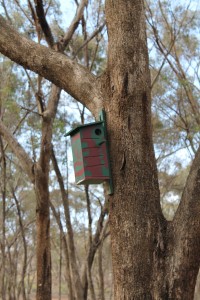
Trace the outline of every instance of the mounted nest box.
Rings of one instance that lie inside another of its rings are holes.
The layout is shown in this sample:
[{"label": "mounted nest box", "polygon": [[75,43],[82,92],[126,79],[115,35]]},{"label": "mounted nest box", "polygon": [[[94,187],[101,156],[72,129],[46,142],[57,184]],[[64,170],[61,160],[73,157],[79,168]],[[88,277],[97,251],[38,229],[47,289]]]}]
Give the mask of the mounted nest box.
[{"label": "mounted nest box", "polygon": [[107,181],[110,186],[110,190],[109,194],[113,193],[109,158],[108,145],[106,130],[105,114],[103,110],[100,115],[100,121],[78,126],[74,129],[68,132],[65,136],[70,136],[72,148],[74,169],[75,173],[75,179],[77,184],[99,184]]}]

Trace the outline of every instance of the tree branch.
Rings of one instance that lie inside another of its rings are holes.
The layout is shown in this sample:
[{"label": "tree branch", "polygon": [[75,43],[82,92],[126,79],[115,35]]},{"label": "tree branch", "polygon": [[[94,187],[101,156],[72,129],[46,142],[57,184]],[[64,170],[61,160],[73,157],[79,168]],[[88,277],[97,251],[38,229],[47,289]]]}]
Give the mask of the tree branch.
[{"label": "tree branch", "polygon": [[71,60],[64,55],[48,48],[31,41],[19,34],[6,22],[4,18],[0,14],[0,52],[22,66],[39,74],[63,89],[73,97],[84,105],[95,115],[97,115],[102,106],[103,98],[99,84],[99,80],[84,67]]},{"label": "tree branch", "polygon": [[88,1],[89,0],[82,0],[78,7],[76,14],[69,27],[65,35],[64,34],[63,43],[63,49],[67,46],[73,35],[78,26],[83,14],[85,6],[87,5]]},{"label": "tree branch", "polygon": [[21,165],[26,174],[27,174],[32,182],[34,182],[34,175],[32,171],[33,163],[32,161],[21,145],[18,143],[14,137],[0,119],[0,133],[7,142],[9,145],[9,146],[13,152],[17,157],[18,158]]},{"label": "tree branch", "polygon": [[33,23],[31,19],[27,13],[23,8],[18,0],[15,0],[16,5],[17,5],[27,19],[28,21],[29,19],[29,21],[33,26]]},{"label": "tree branch", "polygon": [[54,43],[54,39],[51,30],[47,21],[46,18],[43,6],[43,1],[41,0],[35,0],[35,3],[36,11],[39,21],[40,25],[45,36],[45,38],[50,48],[53,48]]},{"label": "tree branch", "polygon": [[[199,221],[200,211],[200,200],[199,202],[200,196],[200,146],[193,161],[190,172],[187,179],[180,204],[175,216],[174,221],[175,225],[178,222],[180,218],[184,218],[184,224],[189,221],[194,224],[195,218],[197,216]],[[200,234],[200,228],[199,226],[198,231]],[[178,223],[182,226],[182,222]],[[192,229],[194,232],[194,227]]]},{"label": "tree branch", "polygon": [[53,122],[55,118],[56,113],[58,104],[60,98],[61,90],[60,88],[52,84],[51,91],[51,92],[48,103],[47,108],[43,113],[42,131],[42,135],[40,151],[40,157],[39,162],[42,169],[44,171],[49,169],[49,162],[51,154],[52,149],[51,142],[52,138]]},{"label": "tree branch", "polygon": [[173,262],[173,267],[180,276],[181,277],[182,272],[194,272],[198,273],[200,262],[200,255],[198,257],[194,254],[199,252],[200,246],[200,146],[191,167],[183,193],[181,201],[176,213],[173,221],[171,225],[172,234],[175,244],[173,251],[175,254],[176,250],[179,254],[179,259],[175,262]]}]

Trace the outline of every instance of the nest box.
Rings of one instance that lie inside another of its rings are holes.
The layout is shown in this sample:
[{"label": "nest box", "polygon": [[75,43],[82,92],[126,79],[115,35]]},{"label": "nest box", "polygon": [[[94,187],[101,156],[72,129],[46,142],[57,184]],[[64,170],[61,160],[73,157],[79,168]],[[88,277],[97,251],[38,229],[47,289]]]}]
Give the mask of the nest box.
[{"label": "nest box", "polygon": [[73,156],[73,160],[75,175],[75,179],[77,184],[99,184],[105,181],[109,181],[110,185],[110,194],[112,194],[110,166],[108,148],[108,144],[106,132],[105,116],[102,112],[100,116],[100,121],[78,126],[74,129],[68,132],[66,135],[71,137],[72,152]]}]

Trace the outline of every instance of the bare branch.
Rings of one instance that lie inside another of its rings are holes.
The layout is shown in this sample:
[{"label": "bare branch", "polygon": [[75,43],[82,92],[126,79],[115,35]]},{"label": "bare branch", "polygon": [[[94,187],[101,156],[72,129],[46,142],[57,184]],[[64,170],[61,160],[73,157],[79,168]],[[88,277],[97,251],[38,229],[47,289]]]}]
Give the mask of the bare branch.
[{"label": "bare branch", "polygon": [[28,5],[31,13],[32,18],[34,22],[32,22],[32,19],[31,22],[33,26],[35,22],[35,26],[38,22],[37,23],[37,18],[36,13],[32,4],[30,0],[26,0],[28,1]]},{"label": "bare branch", "polygon": [[63,45],[63,49],[67,46],[73,35],[78,26],[83,14],[85,6],[87,5],[88,1],[89,0],[82,0],[78,7],[76,14],[74,18],[71,23],[71,24],[66,33],[62,41]]},{"label": "bare branch", "polygon": [[[186,82],[183,85],[186,94],[197,124],[200,124],[200,121],[198,113],[198,108],[199,110],[198,104],[196,100],[193,95],[189,81],[187,77],[187,69],[185,72],[180,62],[180,59],[177,53],[175,41],[176,43],[177,39],[181,32],[181,29],[184,30],[184,25],[185,19],[187,15],[190,4],[191,3],[189,3],[182,19],[179,25],[178,30],[175,30],[170,24],[162,6],[161,1],[159,1],[159,5],[161,13],[169,32],[170,32],[171,38],[170,46],[168,47],[165,45],[161,39],[155,26],[155,22],[153,20],[152,13],[150,7],[148,7],[149,12],[151,16],[152,21],[152,25],[149,21],[149,23],[152,28],[155,39],[156,44],[159,50],[162,54],[164,57],[163,64],[166,60],[167,61],[170,67],[176,75],[178,79],[182,82]],[[194,18],[194,14],[193,17],[186,23],[190,23],[193,18]],[[174,20],[176,20],[175,16],[173,14]],[[163,65],[162,63],[161,68]]]},{"label": "bare branch", "polygon": [[23,148],[17,141],[14,137],[9,131],[7,127],[5,126],[1,120],[0,121],[0,133],[9,145],[14,154],[17,156],[22,167],[25,172],[29,177],[32,182],[34,182],[34,175],[32,170],[33,164],[32,160],[30,158]]},{"label": "bare branch", "polygon": [[[61,193],[64,209],[66,225],[68,231],[69,251],[70,262],[71,266],[71,270],[74,282],[74,284],[78,294],[81,295],[83,291],[82,290],[81,282],[76,259],[75,252],[75,248],[73,230],[72,226],[71,221],[69,206],[68,192],[66,192],[64,185],[63,178],[60,171],[55,154],[52,147],[52,150],[51,157],[55,173],[56,173],[57,178]],[[79,295],[78,299],[82,299]]]},{"label": "bare branch", "polygon": [[39,74],[52,82],[59,87],[63,89],[73,97],[79,101],[84,105],[95,115],[97,115],[102,106],[103,98],[99,84],[99,80],[84,67],[66,57],[65,55],[52,50],[46,47],[29,40],[16,32],[6,21],[1,15],[0,18],[0,25],[1,29],[0,34],[0,52],[8,57],[12,60],[26,68],[31,70]]},{"label": "bare branch", "polygon": [[12,23],[12,21],[7,10],[6,5],[4,0],[2,0],[1,3],[2,6],[4,10],[6,16],[10,23]]},{"label": "bare branch", "polygon": [[43,112],[42,133],[42,137],[40,151],[40,157],[39,161],[41,168],[42,166],[43,171],[47,168],[48,170],[49,166],[49,162],[51,154],[52,148],[51,143],[52,137],[53,121],[55,117],[59,100],[60,98],[61,89],[58,87],[52,84],[50,97],[49,99],[47,109]]},{"label": "bare branch", "polygon": [[74,55],[74,59],[80,51],[93,39],[96,35],[102,31],[106,24],[105,21],[101,26],[94,31],[91,35],[79,48]]},{"label": "bare branch", "polygon": [[22,109],[28,112],[29,113],[33,113],[37,115],[41,116],[41,114],[33,110],[37,107],[35,105],[34,107],[30,109],[25,107],[21,105],[19,105],[21,109]]},{"label": "bare branch", "polygon": [[54,44],[54,39],[49,25],[46,19],[46,18],[43,6],[43,1],[41,0],[35,0],[36,10],[40,25],[45,36],[45,38],[48,44],[52,49]]},{"label": "bare branch", "polygon": [[87,270],[88,268],[91,269],[93,264],[94,258],[97,250],[100,244],[103,240],[105,236],[104,237],[105,232],[105,228],[107,228],[107,223],[108,222],[104,223],[106,215],[108,214],[108,199],[105,199],[105,202],[100,214],[99,217],[96,228],[96,231],[94,235],[92,243],[88,250],[87,256],[87,260],[83,270],[82,277],[82,284],[85,290],[87,289],[87,283],[88,285],[87,278]]},{"label": "bare branch", "polygon": [[69,299],[74,299],[74,293],[72,287],[72,280],[70,272],[70,264],[69,257],[68,244],[67,239],[64,232],[62,223],[60,217],[59,213],[56,210],[51,200],[50,203],[50,207],[58,225],[60,230],[61,236],[63,242],[64,248],[64,253],[66,261],[66,269],[67,283],[69,290]]},{"label": "bare branch", "polygon": [[32,21],[27,14],[20,4],[18,0],[15,0],[15,2],[20,9],[24,15],[30,22],[33,26],[33,22]]},{"label": "bare branch", "polygon": [[27,70],[24,68],[24,70],[27,76],[30,86],[32,89],[32,90],[34,93],[35,95],[36,91],[33,83],[33,81],[30,76]]},{"label": "bare branch", "polygon": [[154,79],[153,80],[152,85],[151,83],[151,88],[152,90],[159,77],[164,66],[166,61],[167,61],[167,58],[171,51],[173,47],[175,40],[173,40],[172,44],[169,49],[164,55],[163,61]]}]

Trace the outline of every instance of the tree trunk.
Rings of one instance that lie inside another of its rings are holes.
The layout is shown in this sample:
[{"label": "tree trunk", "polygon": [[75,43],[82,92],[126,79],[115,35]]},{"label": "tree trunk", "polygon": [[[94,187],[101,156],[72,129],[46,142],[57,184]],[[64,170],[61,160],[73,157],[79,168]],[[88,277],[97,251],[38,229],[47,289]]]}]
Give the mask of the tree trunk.
[{"label": "tree trunk", "polygon": [[[156,165],[153,147],[151,120],[150,77],[145,26],[145,17],[143,1],[106,0],[106,10],[109,41],[108,56],[108,68],[106,80],[108,101],[104,104],[108,118],[108,127],[111,157],[113,180],[115,189],[114,195],[110,197],[110,225],[112,245],[112,255],[113,263],[115,300],[130,299],[192,299],[194,292],[195,282],[199,266],[199,259],[197,259],[197,249],[200,249],[199,238],[199,229],[196,236],[196,246],[191,247],[188,235],[184,243],[184,234],[180,234],[182,225],[187,212],[183,216],[179,215],[175,221],[171,224],[164,219],[160,205],[160,199]],[[188,201],[188,196],[196,185],[191,180],[189,191],[186,196]],[[196,171],[194,178],[199,178]],[[194,253],[190,254],[191,249],[195,249]],[[186,255],[180,245],[185,248]],[[195,228],[198,227],[194,220]],[[198,207],[194,205],[198,212]],[[195,262],[194,255],[196,259],[196,267]]]},{"label": "tree trunk", "polygon": [[143,1],[126,1],[120,0],[114,1],[108,0],[106,6],[109,41],[108,64],[109,103],[105,103],[108,114],[108,124],[112,163],[112,169],[115,191],[110,200],[110,221],[114,278],[115,299],[151,299],[152,291],[153,266],[156,258],[155,247],[160,248],[162,243],[162,230],[164,230],[165,223],[161,213],[156,164],[154,155],[152,139],[151,118],[150,83],[150,75],[148,67],[148,55],[146,42],[145,19]]}]

